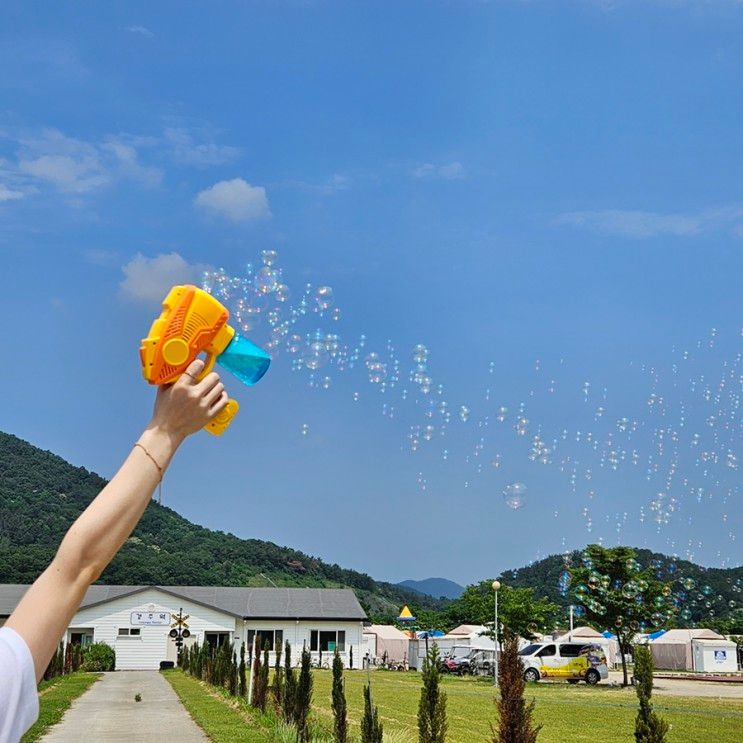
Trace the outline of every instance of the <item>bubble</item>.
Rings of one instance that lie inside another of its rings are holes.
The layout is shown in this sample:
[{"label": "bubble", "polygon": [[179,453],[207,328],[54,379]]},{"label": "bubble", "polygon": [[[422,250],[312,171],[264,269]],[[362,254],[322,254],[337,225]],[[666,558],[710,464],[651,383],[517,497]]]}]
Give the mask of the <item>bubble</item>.
[{"label": "bubble", "polygon": [[506,505],[510,508],[516,510],[520,509],[525,505],[527,492],[527,488],[525,484],[520,482],[516,482],[507,485],[503,491],[503,495]]},{"label": "bubble", "polygon": [[690,609],[686,607],[681,610],[680,615],[683,620],[687,621],[692,618],[692,613]]},{"label": "bubble", "polygon": [[634,599],[639,593],[639,588],[635,582],[629,580],[622,588],[621,592],[623,597],[627,599]]},{"label": "bubble", "polygon": [[417,344],[413,350],[413,360],[418,364],[425,364],[428,354],[428,350],[425,345],[421,344]]},{"label": "bubble", "polygon": [[290,292],[289,287],[285,284],[277,284],[275,291],[275,296],[276,300],[283,303],[287,301],[290,297]]},{"label": "bubble", "polygon": [[330,308],[333,303],[333,291],[331,287],[327,286],[321,286],[316,290],[315,298],[317,305],[320,310],[325,310]]},{"label": "bubble", "polygon": [[641,566],[639,562],[634,558],[629,558],[626,562],[626,567],[629,572],[641,572]]},{"label": "bubble", "polygon": [[277,251],[272,249],[267,250],[262,250],[261,255],[264,265],[269,266],[273,265],[277,259]]},{"label": "bubble", "polygon": [[507,408],[503,406],[501,406],[498,410],[496,418],[501,423],[505,421],[507,416],[507,412],[508,412]]},{"label": "bubble", "polygon": [[354,402],[358,402],[360,398],[360,393],[358,392],[354,392],[352,396],[352,398]]},{"label": "bubble", "polygon": [[468,422],[470,415],[470,411],[468,407],[464,405],[460,407],[459,414],[460,420],[463,422]]},{"label": "bubble", "polygon": [[321,384],[322,388],[326,390],[331,388],[332,382],[331,377],[327,376],[325,376],[322,381]]},{"label": "bubble", "polygon": [[598,589],[601,584],[601,577],[597,573],[593,573],[589,576],[588,583],[589,587],[594,590]]},{"label": "bubble", "polygon": [[651,616],[651,620],[652,626],[656,627],[660,627],[663,623],[666,617],[662,613],[658,612],[654,612]]},{"label": "bubble", "polygon": [[305,423],[301,425],[301,433],[303,436],[307,436],[309,432],[309,425]]},{"label": "bubble", "polygon": [[311,370],[316,370],[323,366],[328,361],[328,354],[325,345],[322,341],[315,340],[308,344],[302,358],[304,365]]},{"label": "bubble", "polygon": [[579,605],[575,605],[573,609],[573,613],[575,617],[579,618],[585,615],[586,610],[584,606],[577,604]]},{"label": "bubble", "polygon": [[331,319],[336,322],[340,320],[342,315],[340,308],[336,307],[334,307],[331,312]]},{"label": "bubble", "polygon": [[689,577],[684,577],[681,582],[682,586],[687,590],[693,590],[696,586],[696,582],[693,578]]}]

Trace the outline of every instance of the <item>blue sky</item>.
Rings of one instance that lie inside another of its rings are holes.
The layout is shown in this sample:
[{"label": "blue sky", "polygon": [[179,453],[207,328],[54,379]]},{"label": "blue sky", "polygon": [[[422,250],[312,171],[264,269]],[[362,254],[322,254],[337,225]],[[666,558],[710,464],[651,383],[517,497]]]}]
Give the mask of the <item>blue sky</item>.
[{"label": "blue sky", "polygon": [[[603,470],[599,455],[555,451],[551,465],[539,469],[524,453],[535,431],[590,430],[598,400],[583,401],[581,383],[606,391],[606,419],[634,415],[648,433],[639,456],[652,453],[659,420],[643,406],[654,369],[663,370],[657,389],[687,410],[686,432],[696,428],[713,437],[705,451],[743,458],[738,413],[730,396],[726,429],[718,435],[689,380],[717,378],[741,349],[741,281],[743,258],[741,1],[719,0],[346,3],[265,2],[75,4],[7,3],[0,12],[0,244],[5,282],[0,301],[6,362],[0,428],[110,476],[147,419],[152,394],[139,375],[137,348],[168,286],[219,266],[237,276],[267,248],[278,249],[287,284],[330,284],[344,313],[337,330],[350,341],[363,332],[376,349],[391,339],[406,361],[415,343],[424,343],[453,410],[466,403],[473,411],[472,426],[448,430],[453,455],[444,467],[437,452],[406,453],[407,422],[382,417],[378,390],[362,379],[340,374],[329,391],[311,390],[280,354],[267,378],[251,391],[230,386],[244,408],[229,434],[217,440],[203,435],[190,440],[166,479],[166,503],[198,523],[244,536],[266,538],[387,579],[441,575],[464,583],[597,538],[659,548],[712,565],[741,563],[740,469],[731,466],[703,474],[698,452],[680,443],[676,468],[690,470],[689,483],[673,485],[677,505],[658,529],[644,517],[662,485],[616,472],[595,485],[565,486],[569,468]],[[503,454],[503,465],[478,474],[467,458],[479,424],[497,402],[514,410],[528,402],[529,436],[487,441],[483,458]],[[517,479],[529,486],[528,504],[515,512],[504,505],[500,490]],[[560,393],[545,401],[540,375],[563,380]],[[698,350],[692,370],[672,371],[685,348]],[[678,404],[662,425],[679,426]],[[724,394],[741,391],[734,371]]]}]

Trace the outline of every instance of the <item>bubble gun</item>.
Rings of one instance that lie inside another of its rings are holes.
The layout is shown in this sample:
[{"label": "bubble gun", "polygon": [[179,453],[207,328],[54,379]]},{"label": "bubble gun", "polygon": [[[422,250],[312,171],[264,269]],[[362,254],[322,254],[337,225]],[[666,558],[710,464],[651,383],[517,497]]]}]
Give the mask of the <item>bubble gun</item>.
[{"label": "bubble gun", "polygon": [[[175,382],[196,358],[205,355],[205,366],[197,381],[201,379],[211,371],[216,361],[250,387],[261,379],[269,367],[270,358],[266,352],[236,332],[228,323],[229,311],[212,295],[192,285],[173,286],[163,301],[163,312],[153,323],[147,337],[141,341],[140,354],[143,375],[150,384],[161,385]],[[240,408],[236,400],[230,399],[226,407],[205,426],[205,430],[214,435],[222,435]]]}]

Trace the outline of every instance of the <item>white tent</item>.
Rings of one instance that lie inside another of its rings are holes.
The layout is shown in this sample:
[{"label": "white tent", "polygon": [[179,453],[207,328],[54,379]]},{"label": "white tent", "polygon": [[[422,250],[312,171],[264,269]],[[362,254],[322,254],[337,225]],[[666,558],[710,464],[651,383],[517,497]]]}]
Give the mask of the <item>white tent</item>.
[{"label": "white tent", "polygon": [[363,635],[373,635],[376,640],[368,643],[370,651],[373,647],[376,658],[383,658],[386,652],[387,660],[395,662],[405,662],[407,659],[408,651],[409,637],[397,628],[391,625],[371,625],[363,629]]},{"label": "white tent", "polygon": [[673,629],[666,632],[655,640],[648,642],[656,669],[677,670],[695,670],[694,657],[692,649],[693,640],[709,640],[724,641],[723,637],[711,630],[704,628],[697,628],[693,629]]}]

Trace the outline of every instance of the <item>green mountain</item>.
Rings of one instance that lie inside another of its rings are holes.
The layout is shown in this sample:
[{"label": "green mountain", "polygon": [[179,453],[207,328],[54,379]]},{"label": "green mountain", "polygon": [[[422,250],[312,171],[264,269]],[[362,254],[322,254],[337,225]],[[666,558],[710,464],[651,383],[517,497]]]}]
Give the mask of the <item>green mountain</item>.
[{"label": "green mountain", "polygon": [[[707,568],[688,561],[671,557],[645,549],[636,548],[636,558],[642,566],[654,568],[659,579],[673,583],[673,589],[680,601],[679,606],[689,608],[692,617],[684,624],[735,617],[740,618],[743,611],[743,566],[732,568]],[[537,596],[545,596],[553,603],[566,607],[571,603],[569,591],[561,590],[561,577],[568,564],[578,565],[582,558],[580,550],[564,555],[552,555],[526,567],[505,571],[499,578],[502,582],[517,587],[532,587]]]},{"label": "green mountain", "polygon": [[[369,614],[396,614],[404,603],[434,611],[446,603],[388,583],[376,581],[366,574],[342,568],[295,550],[258,539],[242,539],[228,533],[210,530],[190,522],[171,509],[153,501],[149,505],[135,531],[97,582],[104,584],[154,585],[221,585],[268,586],[270,580],[280,586],[351,587]],[[106,480],[82,467],[77,467],[12,435],[0,432],[0,583],[31,583],[51,560],[64,534],[74,520],[106,484]]]}]

